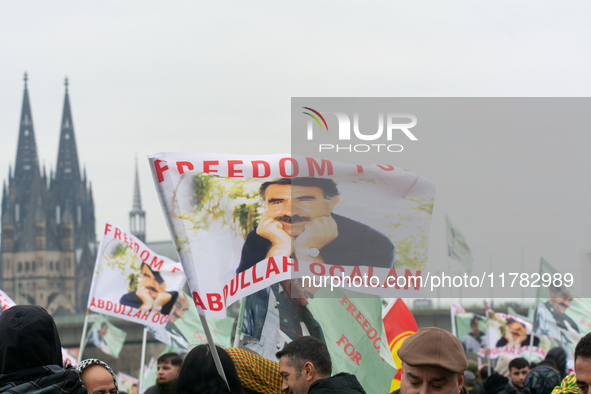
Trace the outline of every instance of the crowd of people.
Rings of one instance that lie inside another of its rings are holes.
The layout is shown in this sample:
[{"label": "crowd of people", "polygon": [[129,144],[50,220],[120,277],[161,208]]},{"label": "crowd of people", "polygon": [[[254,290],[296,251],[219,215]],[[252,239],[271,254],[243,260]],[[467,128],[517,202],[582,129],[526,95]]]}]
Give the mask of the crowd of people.
[{"label": "crowd of people", "polygon": [[[449,332],[439,328],[422,328],[405,340],[397,352],[402,364],[400,388],[390,394],[568,394],[572,393],[591,394],[591,334],[584,336],[577,344],[574,355],[575,374],[567,374],[566,353],[560,348],[551,349],[545,360],[535,365],[524,358],[501,357],[490,375],[488,365],[478,368],[476,363],[468,360],[461,341]],[[315,337],[305,336],[289,342],[276,355],[278,363],[261,357],[245,349],[215,347],[221,364],[216,366],[210,345],[195,346],[184,358],[175,353],[164,354],[157,359],[157,379],[154,385],[146,389],[146,394],[250,394],[254,393],[271,394],[285,392],[295,394],[366,394],[355,375],[344,373],[332,374],[332,362],[326,345]],[[0,315],[0,393],[23,394],[119,394],[116,376],[106,363],[97,359],[85,359],[76,368],[63,363],[60,338],[53,318],[40,306],[23,305],[12,307]],[[223,369],[224,380],[217,367]]]}]

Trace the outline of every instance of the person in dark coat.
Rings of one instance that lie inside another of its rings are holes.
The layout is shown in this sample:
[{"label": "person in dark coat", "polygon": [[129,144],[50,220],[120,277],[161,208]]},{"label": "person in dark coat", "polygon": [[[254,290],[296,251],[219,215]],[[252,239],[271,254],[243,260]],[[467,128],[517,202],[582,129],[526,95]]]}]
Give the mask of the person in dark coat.
[{"label": "person in dark coat", "polygon": [[556,347],[549,350],[545,358],[546,359],[551,359],[555,361],[557,369],[560,374],[563,380],[568,374],[567,363],[567,356],[566,351],[560,347]]},{"label": "person in dark coat", "polygon": [[282,350],[276,353],[276,357],[280,360],[280,374],[282,378],[282,391],[294,394],[366,394],[366,393],[354,374],[340,373],[331,377],[332,363],[326,345],[318,339],[310,336],[304,336],[286,344]]},{"label": "person in dark coat", "polygon": [[23,393],[32,394],[38,393],[49,394],[88,394],[83,385],[76,370],[62,368],[63,363],[60,338],[53,318],[42,307],[30,305],[16,305],[3,312],[0,316],[0,392],[4,393],[19,394]]},{"label": "person in dark coat", "polygon": [[509,379],[503,376],[496,372],[493,372],[487,379],[484,383],[483,388],[485,394],[496,394],[502,391],[504,391],[509,381]]}]

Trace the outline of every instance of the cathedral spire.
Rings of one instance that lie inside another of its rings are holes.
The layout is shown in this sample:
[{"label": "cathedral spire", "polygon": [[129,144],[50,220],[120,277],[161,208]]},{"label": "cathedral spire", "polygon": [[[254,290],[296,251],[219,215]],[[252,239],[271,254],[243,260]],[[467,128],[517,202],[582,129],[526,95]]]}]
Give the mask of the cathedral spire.
[{"label": "cathedral spire", "polygon": [[145,211],[142,210],[141,203],[139,180],[138,163],[136,154],[135,167],[135,177],[133,199],[133,206],[130,212],[130,231],[143,242],[147,241],[146,240],[145,219]]},{"label": "cathedral spire", "polygon": [[66,77],[65,82],[65,93],[60,136],[57,162],[55,175],[56,179],[60,180],[64,179],[70,182],[73,180],[80,180],[80,171],[76,145],[72,116],[70,105],[68,87],[68,80]]},{"label": "cathedral spire", "polygon": [[140,188],[139,181],[138,164],[137,157],[136,155],[135,164],[135,178],[134,187],[133,202],[133,206],[132,210],[135,211],[142,211],[141,202]]},{"label": "cathedral spire", "polygon": [[19,131],[16,160],[14,172],[14,176],[17,182],[27,181],[29,184],[36,174],[39,174],[39,168],[36,143],[31,110],[28,91],[28,77],[26,72],[24,78],[24,89]]}]

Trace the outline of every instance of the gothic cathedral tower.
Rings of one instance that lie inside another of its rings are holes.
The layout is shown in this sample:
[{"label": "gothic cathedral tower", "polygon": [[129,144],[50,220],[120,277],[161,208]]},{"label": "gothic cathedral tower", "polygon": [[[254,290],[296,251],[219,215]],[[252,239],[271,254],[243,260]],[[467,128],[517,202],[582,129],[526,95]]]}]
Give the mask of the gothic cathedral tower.
[{"label": "gothic cathedral tower", "polygon": [[4,182],[1,211],[2,235],[2,289],[18,303],[40,305],[53,314],[72,314],[85,311],[96,253],[96,242],[93,198],[91,186],[87,182],[85,171],[81,176],[78,159],[68,91],[68,83],[66,78],[66,84],[56,171],[47,176],[44,169],[40,171],[27,83],[26,75],[15,166],[13,171],[9,170],[8,183]]}]

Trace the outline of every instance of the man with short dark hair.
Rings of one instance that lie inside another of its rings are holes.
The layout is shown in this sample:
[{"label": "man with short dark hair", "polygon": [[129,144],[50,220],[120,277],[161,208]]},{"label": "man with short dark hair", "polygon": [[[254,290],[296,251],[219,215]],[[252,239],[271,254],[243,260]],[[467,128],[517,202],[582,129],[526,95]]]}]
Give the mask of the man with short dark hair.
[{"label": "man with short dark hair", "polygon": [[280,374],[282,378],[282,390],[294,394],[364,394],[366,393],[355,376],[347,373],[340,373],[331,377],[332,364],[326,345],[321,341],[313,337],[305,336],[286,344],[282,351],[276,352],[276,356],[280,361]]},{"label": "man with short dark hair", "polygon": [[530,365],[528,361],[522,357],[512,359],[510,362],[508,367],[509,369],[509,381],[504,390],[499,394],[520,394],[524,393],[523,387],[523,383],[527,374],[529,373],[530,369]]},{"label": "man with short dark hair", "polygon": [[579,394],[591,394],[591,332],[582,337],[576,346],[574,354],[575,368],[576,382],[579,390]]},{"label": "man with short dark hair", "polygon": [[400,389],[394,391],[393,394],[430,394],[434,393],[467,394],[467,390],[463,385],[463,378],[464,372],[468,367],[468,361],[461,342],[458,338],[443,329],[432,327],[420,328],[420,330],[406,339],[398,350],[398,355],[402,363],[402,371]]},{"label": "man with short dark hair", "polygon": [[157,376],[156,385],[149,387],[145,392],[145,394],[172,394],[172,390],[179,374],[182,363],[182,359],[177,353],[167,353],[157,358]]}]

